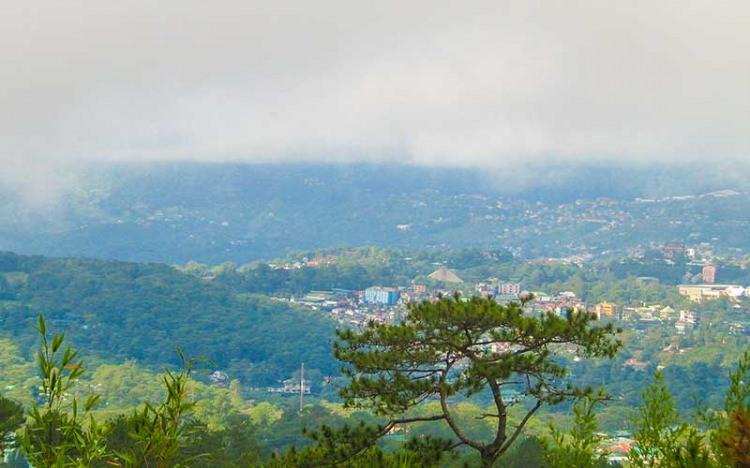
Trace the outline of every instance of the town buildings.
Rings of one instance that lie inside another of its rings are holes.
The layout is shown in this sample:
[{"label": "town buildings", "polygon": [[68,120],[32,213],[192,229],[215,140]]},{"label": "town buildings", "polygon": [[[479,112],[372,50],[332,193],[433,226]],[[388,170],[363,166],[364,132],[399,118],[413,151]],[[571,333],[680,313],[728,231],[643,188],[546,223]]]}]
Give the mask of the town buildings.
[{"label": "town buildings", "polygon": [[717,266],[713,264],[706,264],[702,269],[702,273],[701,275],[704,283],[709,284],[713,284],[716,282]]},{"label": "town buildings", "polygon": [[679,318],[675,324],[675,329],[679,335],[683,335],[694,329],[698,321],[696,314],[694,312],[682,310],[680,312]]},{"label": "town buildings", "polygon": [[477,283],[475,287],[475,292],[480,295],[487,297],[494,297],[500,300],[513,300],[518,299],[522,291],[520,283],[512,282],[501,282],[495,278],[492,278],[486,282]]},{"label": "town buildings", "polygon": [[611,319],[616,318],[620,318],[618,314],[618,309],[617,305],[612,303],[606,302],[602,302],[595,305],[594,312],[597,316],[597,318],[601,319],[606,317]]},{"label": "town buildings", "polygon": [[745,295],[745,290],[742,286],[729,284],[683,284],[678,286],[678,293],[685,296],[692,302],[700,302],[707,300],[717,299],[721,297],[736,298]]},{"label": "town buildings", "polygon": [[521,287],[520,283],[508,282],[503,282],[498,287],[498,293],[502,296],[519,296],[521,293]]},{"label": "town buildings", "polygon": [[398,302],[400,295],[399,291],[394,288],[388,288],[373,286],[374,287],[367,288],[364,293],[364,299],[365,303],[371,304],[394,305]]}]

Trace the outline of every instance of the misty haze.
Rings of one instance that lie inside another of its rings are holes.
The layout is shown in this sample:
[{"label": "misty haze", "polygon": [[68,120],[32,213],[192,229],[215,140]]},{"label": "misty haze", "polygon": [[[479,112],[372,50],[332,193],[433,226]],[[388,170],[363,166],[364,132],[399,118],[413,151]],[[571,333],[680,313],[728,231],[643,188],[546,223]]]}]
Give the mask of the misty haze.
[{"label": "misty haze", "polygon": [[750,467],[750,96],[750,3],[737,1],[600,1],[350,2],[34,1],[5,4],[0,19],[0,398],[0,467],[577,467]]}]

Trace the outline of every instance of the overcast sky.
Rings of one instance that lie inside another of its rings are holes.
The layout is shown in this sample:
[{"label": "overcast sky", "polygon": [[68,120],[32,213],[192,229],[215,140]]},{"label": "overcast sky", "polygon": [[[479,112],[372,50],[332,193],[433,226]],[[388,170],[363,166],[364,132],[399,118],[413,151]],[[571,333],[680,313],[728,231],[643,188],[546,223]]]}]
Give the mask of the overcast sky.
[{"label": "overcast sky", "polygon": [[421,164],[485,166],[592,161],[673,162],[703,160],[750,161],[750,1],[664,1],[424,1],[172,1],[38,1],[4,2],[0,16],[0,180],[19,179],[71,161],[151,160],[178,159],[274,161],[303,160],[391,160]]}]

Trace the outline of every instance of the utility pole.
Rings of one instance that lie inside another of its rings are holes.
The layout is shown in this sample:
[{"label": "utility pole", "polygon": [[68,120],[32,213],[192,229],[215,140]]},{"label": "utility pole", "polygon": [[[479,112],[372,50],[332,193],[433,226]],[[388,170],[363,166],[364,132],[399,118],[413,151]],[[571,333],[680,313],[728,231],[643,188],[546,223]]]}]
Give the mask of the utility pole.
[{"label": "utility pole", "polygon": [[300,406],[299,410],[301,414],[303,410],[304,401],[303,403],[304,397],[304,364],[302,361],[301,365],[300,376]]}]

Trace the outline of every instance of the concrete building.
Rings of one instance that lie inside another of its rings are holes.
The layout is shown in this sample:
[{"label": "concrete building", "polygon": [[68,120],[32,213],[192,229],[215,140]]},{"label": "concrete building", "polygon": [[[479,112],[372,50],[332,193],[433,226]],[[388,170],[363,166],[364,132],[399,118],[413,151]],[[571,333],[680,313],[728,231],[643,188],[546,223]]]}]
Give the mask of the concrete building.
[{"label": "concrete building", "polygon": [[480,282],[475,285],[475,291],[478,295],[486,297],[492,297],[496,295],[498,290],[497,285],[490,283]]},{"label": "concrete building", "polygon": [[697,316],[691,311],[681,310],[679,314],[679,318],[675,324],[675,328],[678,334],[683,335],[693,330],[698,322]]},{"label": "concrete building", "polygon": [[684,284],[682,285],[678,285],[678,293],[685,296],[691,301],[696,302],[700,302],[704,300],[708,300],[717,299],[724,296],[727,297],[737,297],[740,295],[739,291],[744,292],[744,288],[738,285],[718,284],[700,284],[690,285]]},{"label": "concrete building", "polygon": [[364,299],[367,304],[395,305],[398,301],[400,296],[399,291],[394,288],[386,288],[375,286],[365,289]]},{"label": "concrete building", "polygon": [[704,283],[709,284],[713,284],[716,282],[717,266],[713,264],[708,264],[703,267],[702,272],[702,278]]},{"label": "concrete building", "polygon": [[598,318],[600,319],[604,317],[611,318],[618,318],[618,308],[616,304],[606,302],[602,302],[595,306],[594,311]]},{"label": "concrete building", "polygon": [[520,283],[505,282],[498,285],[498,293],[503,296],[519,296],[521,292],[521,287]]}]

